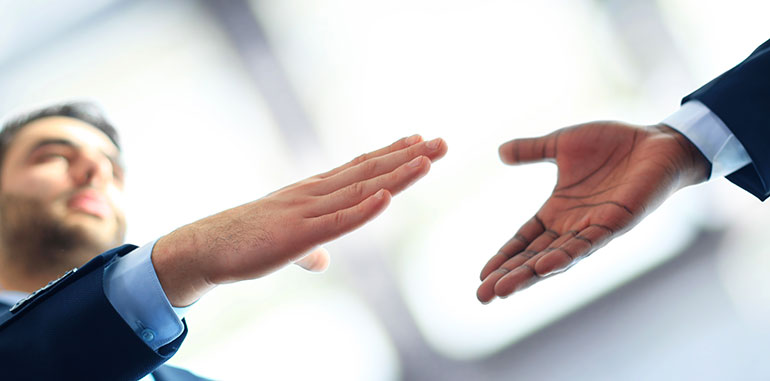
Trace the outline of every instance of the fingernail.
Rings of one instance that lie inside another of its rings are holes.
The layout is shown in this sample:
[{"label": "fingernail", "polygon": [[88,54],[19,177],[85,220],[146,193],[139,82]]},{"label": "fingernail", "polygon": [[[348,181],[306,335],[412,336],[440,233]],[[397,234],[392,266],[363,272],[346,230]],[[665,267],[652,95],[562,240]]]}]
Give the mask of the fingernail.
[{"label": "fingernail", "polygon": [[411,136],[406,139],[406,144],[408,145],[412,145],[420,141],[420,135],[418,134],[416,134]]},{"label": "fingernail", "polygon": [[408,163],[408,166],[413,167],[417,167],[421,164],[422,160],[422,156],[415,158]]},{"label": "fingernail", "polygon": [[375,198],[378,199],[382,199],[384,195],[384,189],[380,189],[375,195]]},{"label": "fingernail", "polygon": [[441,139],[440,138],[436,138],[426,143],[426,147],[431,150],[434,150],[438,148],[440,144]]}]

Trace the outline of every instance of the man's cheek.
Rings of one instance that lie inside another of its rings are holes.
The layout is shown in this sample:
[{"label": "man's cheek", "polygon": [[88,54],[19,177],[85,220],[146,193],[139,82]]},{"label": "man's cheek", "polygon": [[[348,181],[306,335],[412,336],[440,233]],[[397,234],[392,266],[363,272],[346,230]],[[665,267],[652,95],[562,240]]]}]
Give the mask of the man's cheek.
[{"label": "man's cheek", "polygon": [[25,197],[32,198],[48,203],[64,197],[68,194],[70,189],[65,184],[54,181],[52,181],[53,177],[35,176],[29,176],[13,185],[13,193],[25,196]]}]

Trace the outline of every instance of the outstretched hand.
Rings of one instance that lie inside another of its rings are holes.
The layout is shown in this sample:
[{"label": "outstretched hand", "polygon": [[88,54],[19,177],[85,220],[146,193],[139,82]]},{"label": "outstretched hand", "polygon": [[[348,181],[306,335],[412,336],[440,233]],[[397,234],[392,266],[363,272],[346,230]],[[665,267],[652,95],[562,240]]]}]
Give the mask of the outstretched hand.
[{"label": "outstretched hand", "polygon": [[553,192],[540,209],[488,262],[481,272],[481,284],[477,292],[480,302],[489,303],[495,296],[504,297],[530,286],[544,278],[563,271],[635,225],[676,190],[706,180],[710,171],[710,164],[690,141],[674,130],[664,125],[643,127],[614,122],[594,122],[558,130],[544,137],[512,140],[500,146],[500,158],[507,164],[515,165],[543,161],[555,161],[558,168],[558,178]]},{"label": "outstretched hand", "polygon": [[443,157],[448,149],[445,142],[439,138],[428,142],[417,135],[397,141],[389,146],[361,156],[338,168],[312,177],[281,189],[253,202],[214,215],[185,226],[158,240],[153,250],[152,259],[161,284],[170,302],[175,306],[189,305],[217,284],[257,278],[293,262],[311,270],[321,270],[328,265],[328,253],[318,246],[355,229],[374,218],[387,207],[392,197],[408,187],[428,172],[432,162]]}]

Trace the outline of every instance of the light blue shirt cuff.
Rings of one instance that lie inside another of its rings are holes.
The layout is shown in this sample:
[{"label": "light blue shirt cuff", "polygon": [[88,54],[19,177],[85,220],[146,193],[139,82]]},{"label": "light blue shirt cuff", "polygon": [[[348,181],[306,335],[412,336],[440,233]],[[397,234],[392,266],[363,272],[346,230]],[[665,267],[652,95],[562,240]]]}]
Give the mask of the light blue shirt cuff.
[{"label": "light blue shirt cuff", "polygon": [[712,170],[710,178],[725,176],[730,174],[752,162],[746,150],[740,142],[717,115],[712,112],[706,105],[698,101],[688,101],[677,111],[661,122],[681,133],[691,141],[712,164]]},{"label": "light blue shirt cuff", "polygon": [[118,258],[105,269],[104,280],[104,291],[108,299],[117,312],[143,341],[152,349],[156,351],[161,347],[171,342],[180,336],[184,329],[181,319],[188,308],[174,308],[168,300],[161,286],[151,260],[151,253],[156,241],[154,241]]}]

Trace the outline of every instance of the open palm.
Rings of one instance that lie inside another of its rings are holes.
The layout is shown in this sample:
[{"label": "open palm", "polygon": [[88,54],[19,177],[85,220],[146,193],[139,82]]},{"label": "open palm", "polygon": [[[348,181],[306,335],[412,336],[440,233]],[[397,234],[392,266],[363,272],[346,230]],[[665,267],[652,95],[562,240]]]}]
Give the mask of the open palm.
[{"label": "open palm", "polygon": [[555,161],[558,168],[558,179],[553,192],[540,209],[488,262],[480,274],[482,282],[477,293],[479,300],[486,303],[496,296],[505,296],[534,284],[541,279],[564,270],[632,227],[672,193],[680,188],[705,180],[709,171],[708,162],[690,142],[677,132],[663,125],[641,127],[615,122],[593,122],[558,130],[544,137],[514,140],[500,146],[500,156],[506,164],[521,164],[542,161]]}]

